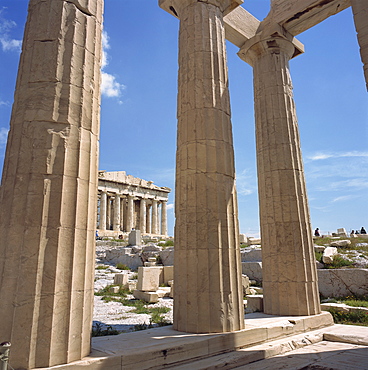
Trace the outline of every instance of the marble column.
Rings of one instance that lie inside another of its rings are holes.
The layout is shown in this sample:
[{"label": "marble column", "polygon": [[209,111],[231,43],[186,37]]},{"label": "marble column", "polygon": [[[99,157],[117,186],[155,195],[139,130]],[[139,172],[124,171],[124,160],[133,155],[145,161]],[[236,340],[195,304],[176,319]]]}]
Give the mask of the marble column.
[{"label": "marble column", "polygon": [[129,232],[131,231],[133,227],[134,217],[134,197],[130,195],[128,195],[127,200],[127,232]]},{"label": "marble column", "polygon": [[168,235],[167,228],[167,203],[166,201],[162,201],[161,204],[161,234],[166,236]]},{"label": "marble column", "polygon": [[121,218],[120,209],[121,211],[120,202],[120,195],[117,193],[116,192],[114,199],[114,217],[113,230],[116,231],[120,231],[120,216]]},{"label": "marble column", "polygon": [[112,221],[111,223],[112,217],[112,213],[111,200],[111,196],[109,195],[107,195],[107,214],[106,212],[107,228],[109,230],[111,230]]},{"label": "marble column", "polygon": [[242,1],[220,0],[201,1],[197,0],[172,0],[170,9],[177,14],[180,20],[179,53],[178,133],[177,138],[175,205],[176,209],[174,278],[175,282],[174,311],[174,326],[176,330],[195,333],[224,332],[239,330],[244,328],[244,319],[237,204],[233,147],[229,97],[224,25],[223,17],[226,12],[236,7]]},{"label": "marble column", "polygon": [[141,235],[145,234],[146,232],[146,225],[147,221],[146,212],[147,207],[146,204],[146,199],[144,198],[143,197],[140,201],[140,227]]},{"label": "marble column", "polygon": [[262,242],[264,312],[268,314],[283,315],[311,315],[320,313],[319,293],[311,227],[296,113],[292,90],[293,90],[289,68],[289,61],[295,53],[295,46],[292,42],[275,33],[269,37],[257,37],[246,42],[238,55],[254,67],[254,87],[256,130],[256,139],[261,232]]},{"label": "marble column", "polygon": [[11,341],[10,364],[15,368],[29,368],[47,367],[76,361],[89,354],[93,310],[95,250],[95,242],[100,91],[101,39],[103,0],[83,1],[60,0],[56,1],[30,0],[24,36],[0,191],[0,291],[1,341]]},{"label": "marble column", "polygon": [[125,197],[122,197],[120,201],[120,227],[121,231],[125,231],[124,223],[125,211]]},{"label": "marble column", "polygon": [[147,219],[146,226],[147,224],[146,231],[149,235],[150,234],[152,233],[152,204],[148,204],[147,206],[147,210],[146,215],[147,215]]},{"label": "marble column", "polygon": [[158,202],[157,200],[153,200],[152,203],[152,234],[158,234]]},{"label": "marble column", "polygon": [[368,2],[365,0],[351,0],[351,4],[354,17],[354,21],[358,39],[358,41],[360,48],[361,60],[362,60],[367,90],[368,90],[368,33],[367,29],[368,19]]},{"label": "marble column", "polygon": [[101,192],[100,205],[100,219],[99,226],[100,230],[106,230],[107,208],[107,193],[103,191]]}]

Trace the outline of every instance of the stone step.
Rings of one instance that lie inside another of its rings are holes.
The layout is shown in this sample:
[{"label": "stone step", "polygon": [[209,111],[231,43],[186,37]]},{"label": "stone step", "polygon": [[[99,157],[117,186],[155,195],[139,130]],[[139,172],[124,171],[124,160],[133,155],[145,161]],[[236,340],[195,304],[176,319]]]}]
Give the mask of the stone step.
[{"label": "stone step", "polygon": [[[232,369],[247,365],[262,360],[299,349],[322,341],[323,339],[323,333],[320,329],[306,334],[302,334],[284,338],[277,340],[261,344],[214,356],[204,359],[196,360],[180,365],[169,366],[168,368],[174,368],[177,370],[191,370],[228,369]],[[263,367],[259,367],[260,370]]]}]

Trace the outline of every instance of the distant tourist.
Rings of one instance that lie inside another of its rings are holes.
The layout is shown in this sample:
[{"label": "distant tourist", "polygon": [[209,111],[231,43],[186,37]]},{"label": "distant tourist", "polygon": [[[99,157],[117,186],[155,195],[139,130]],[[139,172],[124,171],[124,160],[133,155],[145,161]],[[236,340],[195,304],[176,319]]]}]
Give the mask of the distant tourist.
[{"label": "distant tourist", "polygon": [[357,230],[356,229],[355,234],[359,234],[359,230]]},{"label": "distant tourist", "polygon": [[317,238],[318,237],[320,236],[319,228],[316,228],[314,234]]},{"label": "distant tourist", "polygon": [[362,227],[360,233],[361,234],[367,234],[366,229],[365,231],[364,227]]},{"label": "distant tourist", "polygon": [[353,229],[350,234],[350,235],[354,235],[355,233],[355,231]]}]

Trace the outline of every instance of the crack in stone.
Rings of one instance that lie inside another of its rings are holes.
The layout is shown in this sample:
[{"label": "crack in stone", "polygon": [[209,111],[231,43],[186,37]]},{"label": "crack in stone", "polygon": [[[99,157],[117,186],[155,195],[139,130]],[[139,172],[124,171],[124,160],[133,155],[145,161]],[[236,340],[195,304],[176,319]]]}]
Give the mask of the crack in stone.
[{"label": "crack in stone", "polygon": [[285,22],[285,24],[286,24],[293,21],[298,19],[305,14],[306,14],[316,8],[321,8],[326,5],[336,0],[324,0],[316,6],[312,6],[308,8],[307,8],[303,11],[297,13],[292,17]]}]

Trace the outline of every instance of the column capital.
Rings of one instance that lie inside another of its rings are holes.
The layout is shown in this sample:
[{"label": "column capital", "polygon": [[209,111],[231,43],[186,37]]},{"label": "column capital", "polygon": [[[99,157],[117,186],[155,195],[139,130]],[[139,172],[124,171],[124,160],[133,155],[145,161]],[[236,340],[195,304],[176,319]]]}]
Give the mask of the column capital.
[{"label": "column capital", "polygon": [[171,14],[180,19],[180,14],[184,8],[185,8],[196,3],[200,3],[209,5],[213,5],[219,8],[222,12],[224,16],[229,13],[245,1],[243,0],[159,0],[159,6],[166,11]]},{"label": "column capital", "polygon": [[266,28],[250,39],[245,42],[238,52],[238,56],[243,60],[252,66],[257,59],[263,55],[270,53],[277,54],[281,52],[286,53],[289,57],[291,59],[303,53],[304,53],[304,45],[298,40],[279,25],[276,24],[271,27]]}]

